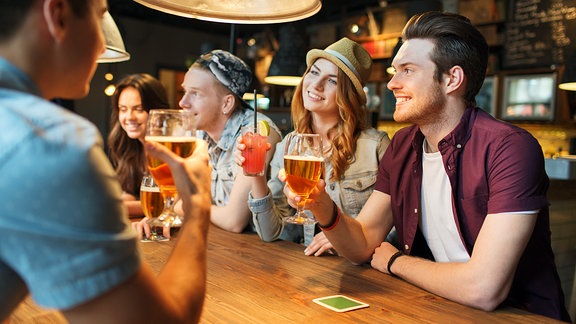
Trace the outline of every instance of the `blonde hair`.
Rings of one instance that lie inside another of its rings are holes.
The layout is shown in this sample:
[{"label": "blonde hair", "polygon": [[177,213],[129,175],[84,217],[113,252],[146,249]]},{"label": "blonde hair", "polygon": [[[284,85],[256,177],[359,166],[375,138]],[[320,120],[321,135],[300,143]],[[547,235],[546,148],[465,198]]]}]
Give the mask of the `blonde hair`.
[{"label": "blonde hair", "polygon": [[[329,130],[328,135],[332,140],[331,149],[332,153],[331,158],[332,167],[333,171],[329,179],[332,181],[339,181],[355,158],[356,142],[362,131],[367,128],[366,121],[366,111],[362,103],[361,97],[347,75],[340,69],[338,69],[338,76],[336,102],[338,107],[339,121],[333,128]],[[302,80],[296,88],[293,98],[291,108],[292,121],[296,132],[303,133],[313,133],[313,121],[311,112],[304,108],[302,93]],[[312,65],[311,63],[304,74],[304,77],[309,72]]]}]

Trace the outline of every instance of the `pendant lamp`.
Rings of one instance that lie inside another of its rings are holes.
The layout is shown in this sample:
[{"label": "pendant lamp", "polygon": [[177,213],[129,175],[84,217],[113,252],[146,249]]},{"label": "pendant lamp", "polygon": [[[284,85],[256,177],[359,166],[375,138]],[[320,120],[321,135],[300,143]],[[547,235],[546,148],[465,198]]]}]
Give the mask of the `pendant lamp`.
[{"label": "pendant lamp", "polygon": [[279,23],[293,21],[303,19],[311,16],[318,12],[321,8],[321,0],[133,0],[148,7],[167,13],[184,17],[217,22],[245,24],[258,24]]},{"label": "pendant lamp", "polygon": [[565,70],[563,74],[561,82],[558,86],[560,89],[568,91],[576,91],[576,53],[566,61]]},{"label": "pendant lamp", "polygon": [[267,75],[264,80],[268,84],[287,86],[297,86],[301,80],[302,76],[306,69],[306,57],[307,49],[304,34],[305,32],[301,24],[286,24],[281,26],[279,33],[279,47],[271,61]]},{"label": "pendant lamp", "polygon": [[110,13],[106,11],[103,17],[102,26],[103,33],[105,38],[106,46],[106,51],[98,58],[97,63],[109,63],[126,61],[130,59],[130,54],[126,51],[122,37],[118,28]]}]

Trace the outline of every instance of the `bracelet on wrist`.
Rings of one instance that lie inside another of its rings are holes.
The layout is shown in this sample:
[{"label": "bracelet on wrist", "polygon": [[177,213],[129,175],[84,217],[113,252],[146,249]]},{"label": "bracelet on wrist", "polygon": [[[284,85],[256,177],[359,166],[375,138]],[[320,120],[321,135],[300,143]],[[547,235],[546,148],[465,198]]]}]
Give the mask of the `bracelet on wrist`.
[{"label": "bracelet on wrist", "polygon": [[391,256],[388,262],[387,266],[387,270],[389,274],[395,277],[397,277],[391,270],[392,263],[393,264],[396,260],[397,258],[403,255],[405,255],[400,251],[397,252]]},{"label": "bracelet on wrist", "polygon": [[318,226],[324,231],[329,231],[333,229],[338,223],[340,219],[340,211],[338,207],[334,203],[334,210],[331,221],[328,224],[324,225],[318,223]]}]

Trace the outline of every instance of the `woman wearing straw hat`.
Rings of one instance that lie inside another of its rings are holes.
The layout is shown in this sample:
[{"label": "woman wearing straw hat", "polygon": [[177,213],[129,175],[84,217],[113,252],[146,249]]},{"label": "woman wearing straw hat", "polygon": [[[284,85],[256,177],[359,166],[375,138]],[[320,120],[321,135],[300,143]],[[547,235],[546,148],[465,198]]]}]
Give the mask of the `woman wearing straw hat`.
[{"label": "woman wearing straw hat", "polygon": [[[309,51],[306,58],[307,68],[294,94],[291,111],[295,132],[321,134],[325,153],[327,191],[334,202],[349,215],[357,215],[373,190],[379,163],[390,141],[386,133],[366,126],[366,96],[363,88],[370,75],[372,63],[370,55],[357,43],[347,38],[343,38],[323,50],[315,49]],[[295,210],[288,204],[283,192],[284,183],[277,175],[282,168],[285,140],[278,144],[271,164],[272,178],[266,182],[265,176],[254,177],[248,203],[253,215],[253,220],[260,238],[265,241],[280,239],[301,242],[303,235],[302,226],[282,223],[283,218],[292,215]],[[308,255],[320,255],[325,252],[332,251],[332,245],[328,242],[323,233],[318,233],[304,252]],[[244,162],[240,154],[236,154],[236,161],[240,165]],[[244,146],[239,138],[238,150],[243,150]]]}]

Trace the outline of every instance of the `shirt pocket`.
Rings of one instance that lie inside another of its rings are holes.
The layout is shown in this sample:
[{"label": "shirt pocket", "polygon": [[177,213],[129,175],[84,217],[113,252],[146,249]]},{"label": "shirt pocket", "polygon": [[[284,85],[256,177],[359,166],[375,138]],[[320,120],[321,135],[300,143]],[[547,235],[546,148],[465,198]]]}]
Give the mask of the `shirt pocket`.
[{"label": "shirt pocket", "polygon": [[342,205],[346,213],[354,217],[356,217],[366,202],[373,190],[377,175],[375,172],[370,172],[356,175],[352,178],[348,177],[341,182],[342,198]]}]

